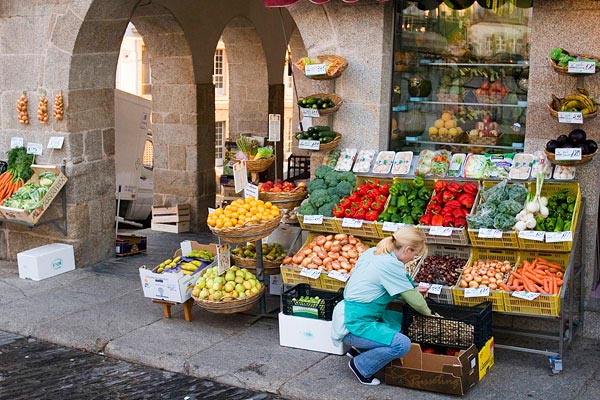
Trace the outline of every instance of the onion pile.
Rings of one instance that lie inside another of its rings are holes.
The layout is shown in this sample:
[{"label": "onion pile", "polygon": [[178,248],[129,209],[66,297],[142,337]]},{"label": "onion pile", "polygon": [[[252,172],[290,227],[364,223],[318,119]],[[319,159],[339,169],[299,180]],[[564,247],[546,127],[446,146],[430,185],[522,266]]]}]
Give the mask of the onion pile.
[{"label": "onion pile", "polygon": [[492,290],[496,290],[499,288],[499,284],[506,282],[509,274],[513,267],[509,261],[491,260],[476,260],[471,267],[464,268],[461,278],[459,282],[458,286],[462,288],[471,288],[488,287]]},{"label": "onion pile", "polygon": [[336,235],[318,236],[305,246],[292,257],[287,257],[283,260],[283,264],[298,267],[302,267],[327,271],[337,270],[343,273],[351,273],[360,255],[370,247],[351,235],[341,233]]}]

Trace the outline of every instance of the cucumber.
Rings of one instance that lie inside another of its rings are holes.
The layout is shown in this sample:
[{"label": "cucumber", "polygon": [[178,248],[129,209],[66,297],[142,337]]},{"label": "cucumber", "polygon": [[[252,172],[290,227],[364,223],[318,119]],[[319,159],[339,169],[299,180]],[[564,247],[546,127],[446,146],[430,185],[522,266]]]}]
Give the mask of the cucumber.
[{"label": "cucumber", "polygon": [[328,130],[329,131],[321,131],[319,134],[320,137],[327,137],[332,139],[336,137],[336,133],[332,131]]},{"label": "cucumber", "polygon": [[331,128],[328,126],[322,126],[318,125],[311,128],[314,128],[319,131],[330,131]]}]

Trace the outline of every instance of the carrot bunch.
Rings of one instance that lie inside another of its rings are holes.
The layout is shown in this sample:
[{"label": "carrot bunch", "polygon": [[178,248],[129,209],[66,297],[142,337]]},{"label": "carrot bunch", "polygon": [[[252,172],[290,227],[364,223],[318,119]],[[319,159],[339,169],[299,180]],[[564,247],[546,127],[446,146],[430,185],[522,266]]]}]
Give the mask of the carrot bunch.
[{"label": "carrot bunch", "polygon": [[6,171],[0,175],[0,204],[3,204],[5,200],[9,198],[23,186],[25,182],[29,180],[33,173],[31,166],[35,157],[29,153],[28,155],[25,147],[15,147],[7,152],[7,161],[8,167]]},{"label": "carrot bunch", "polygon": [[503,283],[499,285],[503,290],[510,291],[526,291],[530,292],[555,295],[558,294],[563,283],[564,272],[564,267],[558,264],[545,259],[541,257],[537,257],[531,262],[524,260],[522,264],[516,270],[511,272],[507,284]]},{"label": "carrot bunch", "polygon": [[0,204],[2,204],[5,199],[9,198],[19,189],[24,185],[24,180],[18,177],[14,177],[10,170],[0,174]]}]

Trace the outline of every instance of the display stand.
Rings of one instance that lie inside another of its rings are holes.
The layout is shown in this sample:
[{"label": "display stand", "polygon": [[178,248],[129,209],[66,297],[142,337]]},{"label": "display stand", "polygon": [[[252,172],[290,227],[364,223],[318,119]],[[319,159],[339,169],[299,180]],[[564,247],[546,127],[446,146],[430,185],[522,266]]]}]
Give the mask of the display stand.
[{"label": "display stand", "polygon": [[171,313],[171,306],[176,305],[183,304],[184,317],[185,321],[190,322],[192,321],[191,310],[195,299],[191,298],[182,303],[179,303],[162,300],[156,299],[152,299],[152,303],[162,304],[164,318],[171,318],[172,314]]}]

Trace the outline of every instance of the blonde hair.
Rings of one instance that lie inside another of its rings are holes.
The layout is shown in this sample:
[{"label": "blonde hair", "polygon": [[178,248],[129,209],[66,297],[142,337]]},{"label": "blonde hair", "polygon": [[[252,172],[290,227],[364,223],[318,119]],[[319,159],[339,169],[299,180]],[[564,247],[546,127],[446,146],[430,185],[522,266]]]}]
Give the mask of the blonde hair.
[{"label": "blonde hair", "polygon": [[413,226],[406,226],[401,228],[400,228],[389,237],[383,239],[378,243],[374,252],[375,255],[379,255],[391,253],[394,248],[399,249],[405,246],[411,247],[421,254],[426,250],[425,243],[425,235],[420,230]]}]

